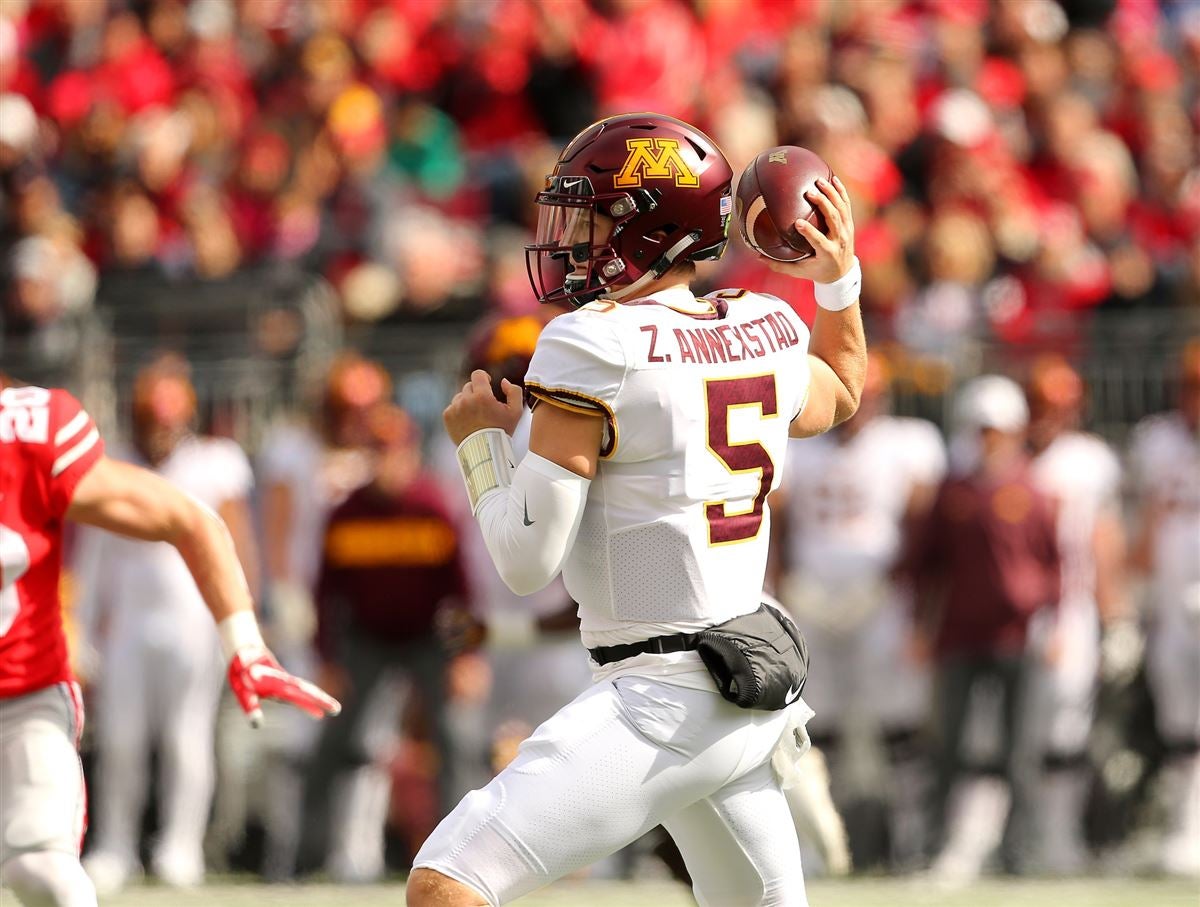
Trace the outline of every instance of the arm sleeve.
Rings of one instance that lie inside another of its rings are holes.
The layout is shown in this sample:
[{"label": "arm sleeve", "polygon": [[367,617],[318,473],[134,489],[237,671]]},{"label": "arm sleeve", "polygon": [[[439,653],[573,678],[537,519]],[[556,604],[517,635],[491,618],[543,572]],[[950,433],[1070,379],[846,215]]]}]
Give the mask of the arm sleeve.
[{"label": "arm sleeve", "polygon": [[503,581],[516,595],[529,595],[545,587],[558,575],[575,540],[583,513],[590,481],[530,451],[514,472],[511,487],[495,489],[481,498],[476,514],[487,549]]},{"label": "arm sleeve", "polygon": [[581,310],[560,316],[548,324],[540,336],[525,379],[525,387],[535,404],[545,402],[574,411],[603,415],[607,421],[600,455],[605,459],[615,454],[619,441],[616,401],[625,380],[626,357],[618,335],[603,313]]}]

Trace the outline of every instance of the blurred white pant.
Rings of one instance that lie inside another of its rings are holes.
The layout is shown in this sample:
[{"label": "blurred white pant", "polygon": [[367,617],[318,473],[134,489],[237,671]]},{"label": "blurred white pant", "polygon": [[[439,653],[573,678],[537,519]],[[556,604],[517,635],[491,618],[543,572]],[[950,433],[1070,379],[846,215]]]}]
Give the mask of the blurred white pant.
[{"label": "blurred white pant", "polygon": [[157,747],[160,759],[159,800],[159,833],[154,853],[155,870],[169,882],[194,885],[203,878],[203,838],[208,819],[214,780],[214,726],[222,679],[221,660],[210,625],[198,640],[177,626],[171,634],[155,633],[152,626],[143,627],[144,632],[114,634],[105,657],[96,724],[99,755],[96,852],[131,869],[137,865],[139,833],[150,782],[149,761],[151,750]]},{"label": "blurred white pant", "polygon": [[83,775],[76,747],[82,730],[83,708],[76,683],[59,683],[23,696],[0,699],[0,866],[12,856],[28,851],[57,851],[77,857],[86,823],[86,798]]}]

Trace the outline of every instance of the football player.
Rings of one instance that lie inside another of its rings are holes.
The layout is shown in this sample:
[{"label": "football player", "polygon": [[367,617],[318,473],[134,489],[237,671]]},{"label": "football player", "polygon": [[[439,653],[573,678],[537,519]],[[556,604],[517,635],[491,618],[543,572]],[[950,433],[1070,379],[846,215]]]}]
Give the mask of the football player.
[{"label": "football player", "polygon": [[69,665],[59,599],[63,525],[69,521],[95,526],[137,539],[168,542],[179,551],[216,623],[232,691],[253,723],[261,721],[260,699],[277,697],[319,717],[337,712],[339,704],[317,687],[283,671],[262,642],[249,591],[227,529],[216,514],[154,473],[108,458],[94,421],[66,391],[0,385],[0,767],[0,875],[26,905],[89,907],[97,902],[95,892],[78,859],[87,820],[82,769],[76,752],[83,721],[82,703]]},{"label": "football player", "polygon": [[1147,674],[1156,709],[1156,720],[1168,753],[1162,779],[1167,792],[1167,834],[1163,850],[1163,870],[1176,875],[1200,876],[1200,559],[1196,540],[1200,537],[1200,340],[1193,339],[1183,350],[1179,404],[1175,411],[1148,417],[1135,430],[1130,455],[1140,499],[1140,537],[1135,547],[1137,560],[1147,575],[1150,606],[1146,659]]},{"label": "football player", "polygon": [[[118,891],[138,869],[141,818],[149,789],[151,749],[160,751],[159,822],[152,863],[157,879],[176,886],[199,885],[204,875],[203,843],[215,781],[214,749],[195,743],[213,738],[222,672],[215,629],[184,563],[171,547],[122,538],[90,528],[81,534],[75,574],[80,592],[77,611],[87,644],[101,651],[100,669],[90,677],[96,705],[93,737],[98,755],[98,822],[92,827],[92,850],[83,863],[101,898]],[[119,458],[145,466],[219,513],[229,529],[252,589],[256,562],[247,497],[252,484],[251,464],[233,440],[195,435],[197,402],[187,363],[175,353],[156,358],[136,376],[132,394],[132,451]]]},{"label": "football player", "polygon": [[[888,414],[888,363],[872,352],[858,413],[833,433],[790,443],[786,474],[773,512],[780,516],[772,542],[779,541],[779,597],[804,627],[810,655],[822,669],[805,688],[805,699],[817,714],[809,728],[816,746],[828,745],[836,788],[849,798],[859,791],[878,791],[887,809],[888,839],[897,868],[914,865],[923,847],[920,800],[927,785],[919,736],[930,708],[928,667],[908,652],[913,635],[911,599],[903,587],[891,579],[909,529],[923,518],[946,471],[945,445],[937,428],[929,422]],[[861,777],[859,744],[886,751],[887,770],[881,778]]]},{"label": "football player", "polygon": [[779,480],[789,437],[817,434],[848,418],[858,405],[865,367],[865,344],[857,302],[860,277],[847,192],[838,180],[819,181],[807,197],[826,219],[826,233],[801,220],[795,227],[816,251],[805,260],[771,267],[817,283],[818,314],[811,333],[784,300],[736,288],[697,298],[690,288],[696,262],[716,259],[725,248],[732,207],[730,164],[709,137],[686,123],[657,114],[628,114],[593,123],[567,145],[538,197],[537,241],[526,248],[531,282],[540,301],[575,306],[542,329],[524,385],[535,401],[527,454],[516,465],[509,437],[522,416],[522,389],[503,380],[503,402],[493,394],[488,373],[477,370],[443,414],[485,542],[502,579],[518,594],[532,594],[561,573],[579,612],[596,682],[539,727],[491,784],[466,796],[418,853],[408,887],[409,907],[504,904],[605,855],[663,823],[681,849],[701,905],[806,905],[796,832],[782,791],[776,749],[790,745],[792,761],[808,741],[802,725],[811,712],[791,685],[779,710],[742,709],[723,698],[696,650],[698,632],[758,611],[762,597],[770,519],[766,499]]},{"label": "football player", "polygon": [[1086,753],[1099,677],[1102,627],[1112,627],[1125,618],[1122,577],[1124,540],[1120,503],[1121,468],[1117,456],[1100,437],[1080,431],[1085,389],[1080,375],[1060,356],[1047,356],[1035,362],[1026,385],[1030,416],[1028,432],[1033,483],[1053,502],[1062,567],[1062,597],[1032,644],[1042,649],[1032,661],[1031,729],[1043,763],[1038,794],[1031,803],[1037,842],[1034,850],[1043,870],[1060,874],[1078,873],[1086,865],[1087,853],[1082,833],[1088,783]]}]

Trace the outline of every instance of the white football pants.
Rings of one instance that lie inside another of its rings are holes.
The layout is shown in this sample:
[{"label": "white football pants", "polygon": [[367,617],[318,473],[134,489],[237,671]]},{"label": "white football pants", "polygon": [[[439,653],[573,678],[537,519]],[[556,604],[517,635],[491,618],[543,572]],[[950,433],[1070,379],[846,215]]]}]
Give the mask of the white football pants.
[{"label": "white football pants", "polygon": [[797,835],[785,797],[769,760],[788,725],[789,711],[768,712],[738,709],[713,690],[689,689],[642,676],[627,676],[595,684],[539,727],[521,746],[515,760],[483,789],[470,792],[432,834],[416,857],[415,866],[430,868],[469,886],[493,905],[506,904],[626,845],[662,823],[680,848],[694,881],[694,893],[701,907],[807,907]]},{"label": "white football pants", "polygon": [[212,632],[188,641],[181,632],[168,639],[155,634],[134,634],[114,641],[106,655],[96,723],[99,764],[95,845],[97,853],[118,860],[127,871],[136,866],[141,819],[149,788],[149,755],[156,743],[160,754],[159,831],[155,853],[156,869],[173,873],[170,881],[195,884],[203,874],[203,839],[208,820],[214,781],[214,726],[222,681],[220,656]]},{"label": "white football pants", "polygon": [[83,724],[83,708],[77,684],[59,683],[23,696],[0,699],[0,884],[11,887],[26,907],[95,907],[96,893],[79,862],[79,849],[86,822],[86,796],[77,745]]}]

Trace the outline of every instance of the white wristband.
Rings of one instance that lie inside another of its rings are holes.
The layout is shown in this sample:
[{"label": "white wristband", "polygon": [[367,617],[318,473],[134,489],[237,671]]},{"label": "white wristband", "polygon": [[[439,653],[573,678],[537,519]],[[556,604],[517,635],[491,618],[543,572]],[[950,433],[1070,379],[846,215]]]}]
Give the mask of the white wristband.
[{"label": "white wristband", "polygon": [[254,612],[250,610],[241,610],[235,612],[222,620],[217,624],[222,650],[227,663],[236,652],[245,648],[266,649]]},{"label": "white wristband", "polygon": [[479,502],[487,492],[497,489],[506,489],[512,485],[512,475],[515,468],[514,457],[509,436],[501,428],[485,428],[472,433],[457,446],[457,458],[467,491],[473,513],[477,512]]},{"label": "white wristband", "polygon": [[814,293],[817,304],[826,310],[835,312],[844,310],[857,302],[860,295],[862,275],[859,259],[855,256],[852,266],[847,273],[833,282],[825,284],[814,283]]}]

